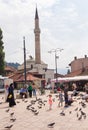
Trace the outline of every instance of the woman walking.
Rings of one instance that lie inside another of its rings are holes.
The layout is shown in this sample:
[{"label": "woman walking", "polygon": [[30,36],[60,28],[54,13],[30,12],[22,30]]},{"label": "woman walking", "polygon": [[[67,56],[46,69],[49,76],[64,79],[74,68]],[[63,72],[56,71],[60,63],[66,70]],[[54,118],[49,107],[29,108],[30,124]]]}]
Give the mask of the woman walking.
[{"label": "woman walking", "polygon": [[16,105],[14,98],[14,87],[12,83],[11,83],[8,89],[8,97],[9,107],[11,107],[15,105]]}]

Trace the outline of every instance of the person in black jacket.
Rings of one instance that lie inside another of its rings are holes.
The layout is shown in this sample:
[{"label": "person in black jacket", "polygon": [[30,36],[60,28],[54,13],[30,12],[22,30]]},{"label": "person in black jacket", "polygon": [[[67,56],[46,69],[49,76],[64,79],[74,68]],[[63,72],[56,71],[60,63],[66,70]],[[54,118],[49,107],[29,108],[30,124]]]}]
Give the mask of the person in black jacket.
[{"label": "person in black jacket", "polygon": [[65,107],[69,106],[68,105],[68,85],[66,84],[64,88],[64,95],[65,103]]},{"label": "person in black jacket", "polygon": [[12,106],[16,105],[14,98],[14,88],[13,83],[11,83],[8,89],[8,97],[9,107],[13,107]]}]

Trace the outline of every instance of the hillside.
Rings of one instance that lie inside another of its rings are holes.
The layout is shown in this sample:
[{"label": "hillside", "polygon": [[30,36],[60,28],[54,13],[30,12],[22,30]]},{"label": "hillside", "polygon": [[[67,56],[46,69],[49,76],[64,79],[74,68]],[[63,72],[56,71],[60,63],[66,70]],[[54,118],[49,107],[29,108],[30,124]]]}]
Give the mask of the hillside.
[{"label": "hillside", "polygon": [[6,65],[11,66],[17,69],[20,64],[16,62],[17,63],[10,62],[6,62]]}]

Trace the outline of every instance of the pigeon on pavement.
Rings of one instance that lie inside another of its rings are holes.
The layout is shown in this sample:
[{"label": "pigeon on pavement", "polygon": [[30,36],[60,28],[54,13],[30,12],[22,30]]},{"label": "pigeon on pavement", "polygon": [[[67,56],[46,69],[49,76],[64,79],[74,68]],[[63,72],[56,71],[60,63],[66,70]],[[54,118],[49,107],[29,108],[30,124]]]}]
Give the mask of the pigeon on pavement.
[{"label": "pigeon on pavement", "polygon": [[50,128],[53,128],[55,124],[55,122],[48,124],[49,129]]}]

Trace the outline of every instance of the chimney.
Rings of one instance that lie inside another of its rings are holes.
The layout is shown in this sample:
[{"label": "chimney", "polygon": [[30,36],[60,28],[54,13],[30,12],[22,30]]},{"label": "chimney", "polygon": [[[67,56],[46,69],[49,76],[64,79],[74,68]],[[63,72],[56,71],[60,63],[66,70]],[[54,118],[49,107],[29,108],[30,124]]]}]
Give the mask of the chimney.
[{"label": "chimney", "polygon": [[87,58],[87,55],[85,55],[85,58]]},{"label": "chimney", "polygon": [[77,60],[77,57],[75,55],[74,60]]}]

